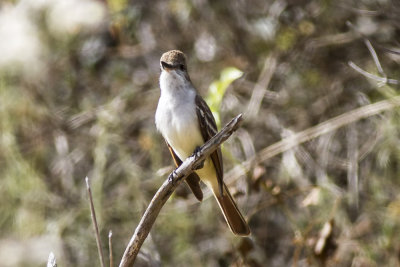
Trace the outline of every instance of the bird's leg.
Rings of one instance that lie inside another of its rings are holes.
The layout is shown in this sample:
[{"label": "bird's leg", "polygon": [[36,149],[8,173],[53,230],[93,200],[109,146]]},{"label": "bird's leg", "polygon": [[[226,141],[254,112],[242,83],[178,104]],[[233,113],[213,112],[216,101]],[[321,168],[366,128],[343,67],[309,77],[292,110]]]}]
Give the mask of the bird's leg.
[{"label": "bird's leg", "polygon": [[[204,164],[205,160],[203,160],[201,161],[194,166],[194,170],[198,170],[204,167]],[[195,160],[196,159],[200,157],[200,148],[201,147],[197,146],[194,151]]]}]

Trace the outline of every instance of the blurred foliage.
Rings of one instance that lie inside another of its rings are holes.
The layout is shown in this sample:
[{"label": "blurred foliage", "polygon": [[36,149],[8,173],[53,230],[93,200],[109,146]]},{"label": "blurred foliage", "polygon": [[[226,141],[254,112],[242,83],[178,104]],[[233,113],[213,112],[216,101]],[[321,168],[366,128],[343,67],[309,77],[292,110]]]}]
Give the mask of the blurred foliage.
[{"label": "blurred foliage", "polygon": [[[0,224],[0,266],[43,266],[52,250],[60,266],[97,266],[98,260],[84,180],[86,176],[90,177],[103,244],[107,244],[108,230],[113,230],[114,259],[118,261],[145,208],[172,168],[172,161],[160,134],[155,131],[154,118],[158,97],[159,58],[166,50],[179,49],[187,53],[189,73],[196,87],[207,99],[221,126],[239,113],[245,113],[244,124],[233,137],[224,144],[225,181],[234,193],[239,206],[248,219],[253,234],[248,239],[232,236],[208,191],[202,203],[198,203],[185,187],[181,186],[163,208],[143,249],[137,266],[399,266],[400,242],[397,235],[400,229],[400,118],[398,108],[360,120],[295,147],[265,161],[259,160],[260,151],[280,140],[347,112],[398,95],[399,62],[400,4],[396,0],[324,1],[257,0],[243,1],[172,0],[168,1],[88,0],[7,0],[0,3]],[[252,167],[243,173],[230,170],[246,170],[243,161]]]},{"label": "blurred foliage", "polygon": [[216,122],[219,128],[221,125],[219,111],[226,90],[232,82],[241,77],[243,73],[239,70],[233,67],[229,67],[222,70],[219,80],[217,80],[211,83],[208,94],[206,100],[215,118]]}]

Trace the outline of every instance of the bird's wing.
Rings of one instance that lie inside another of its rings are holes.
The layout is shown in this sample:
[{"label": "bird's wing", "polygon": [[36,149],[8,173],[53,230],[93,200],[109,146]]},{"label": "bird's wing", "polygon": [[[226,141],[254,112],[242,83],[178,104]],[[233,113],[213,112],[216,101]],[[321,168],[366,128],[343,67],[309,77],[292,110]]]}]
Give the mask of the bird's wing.
[{"label": "bird's wing", "polygon": [[[200,179],[198,175],[194,172],[192,172],[185,180],[185,181],[195,196],[199,201],[202,201],[203,197],[203,194],[200,185]],[[177,168],[178,167],[182,164],[182,162],[176,154],[173,149],[166,140],[166,143],[168,147]]]},{"label": "bird's wing", "polygon": [[[202,136],[205,142],[211,138],[218,132],[216,123],[214,118],[210,109],[204,100],[200,95],[196,95],[195,101],[196,107],[196,111]],[[215,167],[218,183],[220,195],[223,196],[223,167],[222,156],[220,146],[210,156]]]}]

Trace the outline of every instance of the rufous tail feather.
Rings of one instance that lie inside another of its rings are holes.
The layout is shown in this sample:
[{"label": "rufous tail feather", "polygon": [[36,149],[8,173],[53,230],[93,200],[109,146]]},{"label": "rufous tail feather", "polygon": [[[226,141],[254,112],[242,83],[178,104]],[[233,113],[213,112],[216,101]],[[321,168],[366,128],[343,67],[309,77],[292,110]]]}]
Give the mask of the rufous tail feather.
[{"label": "rufous tail feather", "polygon": [[244,236],[248,236],[250,233],[250,229],[246,221],[239,210],[226,185],[223,183],[224,192],[223,196],[219,196],[219,189],[217,192],[213,192],[216,199],[220,207],[225,219],[231,230],[235,235]]}]

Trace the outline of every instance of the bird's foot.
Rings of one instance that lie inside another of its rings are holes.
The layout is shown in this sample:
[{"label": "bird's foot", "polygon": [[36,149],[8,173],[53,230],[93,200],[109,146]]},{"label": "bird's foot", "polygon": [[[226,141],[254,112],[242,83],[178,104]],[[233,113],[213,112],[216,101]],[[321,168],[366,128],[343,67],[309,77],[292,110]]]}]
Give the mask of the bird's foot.
[{"label": "bird's foot", "polygon": [[[201,160],[201,161],[197,163],[194,167],[194,170],[198,170],[203,168],[204,166],[204,164],[205,160]],[[200,156],[200,148],[201,147],[197,146],[194,151],[195,159],[199,158]]]},{"label": "bird's foot", "polygon": [[175,180],[178,176],[177,172],[176,174],[176,169],[174,169],[172,173],[168,176],[168,182],[170,183],[174,181],[174,178]]}]

